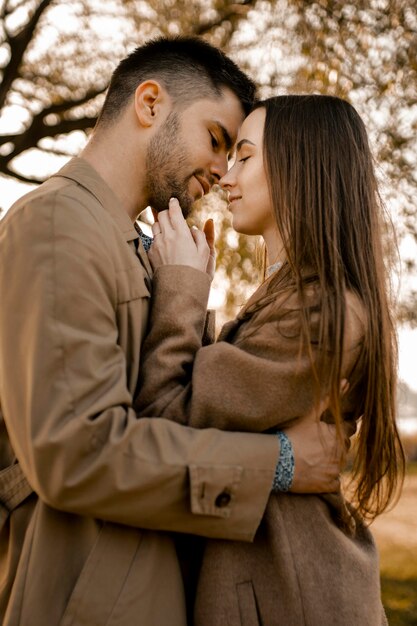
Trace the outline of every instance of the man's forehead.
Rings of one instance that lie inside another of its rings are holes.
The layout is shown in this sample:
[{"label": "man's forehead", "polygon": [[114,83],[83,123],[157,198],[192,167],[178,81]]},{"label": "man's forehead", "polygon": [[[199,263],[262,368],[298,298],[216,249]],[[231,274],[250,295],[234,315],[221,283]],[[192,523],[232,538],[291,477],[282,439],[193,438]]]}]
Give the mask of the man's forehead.
[{"label": "man's forehead", "polygon": [[[188,111],[192,116],[196,116],[200,121],[214,130],[215,128],[221,136],[228,151],[230,151],[236,142],[239,129],[243,121],[245,116],[242,104],[236,95],[229,88],[225,88],[221,90],[220,94],[213,97],[203,97],[196,100],[190,106]],[[185,120],[188,118],[185,113]]]},{"label": "man's forehead", "polygon": [[201,99],[207,109],[212,111],[214,116],[220,120],[229,120],[229,123],[233,123],[240,126],[245,116],[243,106],[237,95],[228,88],[221,89],[220,94],[214,97]]}]

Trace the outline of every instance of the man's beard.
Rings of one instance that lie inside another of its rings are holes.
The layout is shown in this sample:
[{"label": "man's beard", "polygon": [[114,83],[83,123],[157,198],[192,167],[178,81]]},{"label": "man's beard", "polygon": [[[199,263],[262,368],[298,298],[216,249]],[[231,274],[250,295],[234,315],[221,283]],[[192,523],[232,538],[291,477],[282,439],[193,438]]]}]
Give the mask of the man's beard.
[{"label": "man's beard", "polygon": [[188,191],[188,184],[194,172],[182,177],[182,172],[191,170],[187,153],[183,144],[180,129],[180,120],[177,112],[173,111],[168,116],[163,125],[151,140],[148,148],[146,160],[146,190],[150,206],[158,212],[168,208],[169,198],[174,197],[178,199],[185,218],[189,215],[194,201]]}]

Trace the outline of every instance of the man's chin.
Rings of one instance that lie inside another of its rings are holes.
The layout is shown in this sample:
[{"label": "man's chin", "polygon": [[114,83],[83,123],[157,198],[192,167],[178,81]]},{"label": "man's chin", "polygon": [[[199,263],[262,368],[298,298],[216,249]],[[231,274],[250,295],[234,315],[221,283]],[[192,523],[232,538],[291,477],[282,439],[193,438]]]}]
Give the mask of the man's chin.
[{"label": "man's chin", "polygon": [[168,209],[169,204],[169,200],[172,196],[178,199],[184,218],[188,218],[191,213],[194,202],[194,199],[188,194],[180,194],[173,191],[169,197],[164,198],[160,197],[152,198],[149,204],[157,213]]},{"label": "man's chin", "polygon": [[194,201],[194,199],[189,195],[185,196],[183,195],[179,197],[174,195],[172,196],[178,199],[183,215],[185,219],[188,218],[191,213],[193,207]]}]

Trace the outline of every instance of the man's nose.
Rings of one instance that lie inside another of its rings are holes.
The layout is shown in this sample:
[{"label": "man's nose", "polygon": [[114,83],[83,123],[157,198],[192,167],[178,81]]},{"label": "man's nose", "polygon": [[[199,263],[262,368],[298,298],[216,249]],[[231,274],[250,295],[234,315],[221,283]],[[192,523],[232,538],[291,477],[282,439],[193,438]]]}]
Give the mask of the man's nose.
[{"label": "man's nose", "polygon": [[215,181],[215,183],[219,183],[220,179],[227,173],[228,168],[228,164],[227,155],[218,155],[218,157],[212,164],[210,170],[211,175]]}]

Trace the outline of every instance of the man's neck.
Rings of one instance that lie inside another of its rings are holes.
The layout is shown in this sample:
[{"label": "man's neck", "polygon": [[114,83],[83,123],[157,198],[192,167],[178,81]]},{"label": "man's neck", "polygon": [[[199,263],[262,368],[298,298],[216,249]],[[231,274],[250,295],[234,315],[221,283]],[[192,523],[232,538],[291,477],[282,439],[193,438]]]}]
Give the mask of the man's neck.
[{"label": "man's neck", "polygon": [[141,192],[145,186],[145,181],[144,177],[145,167],[141,170],[134,161],[128,148],[124,148],[121,141],[104,141],[92,138],[82,152],[80,156],[88,162],[106,182],[120,201],[122,207],[128,214],[133,223],[146,207],[144,196]]}]

